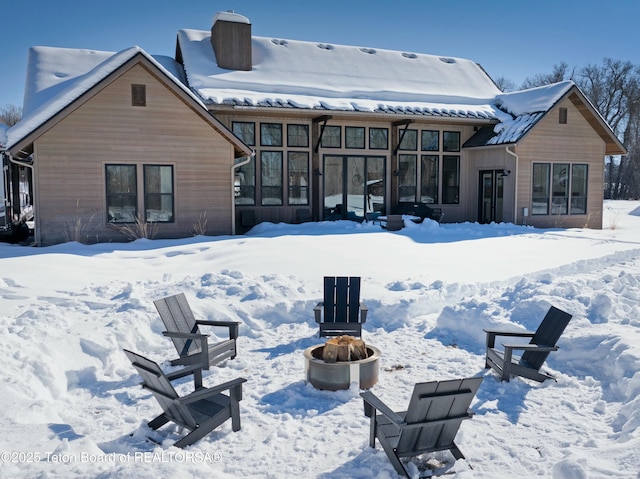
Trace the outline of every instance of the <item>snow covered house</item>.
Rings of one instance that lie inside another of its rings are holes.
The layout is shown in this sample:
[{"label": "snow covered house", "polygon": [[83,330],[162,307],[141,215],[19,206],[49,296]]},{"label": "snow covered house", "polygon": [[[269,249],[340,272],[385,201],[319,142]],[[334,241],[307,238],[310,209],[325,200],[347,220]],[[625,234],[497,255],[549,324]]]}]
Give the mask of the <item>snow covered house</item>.
[{"label": "snow covered house", "polygon": [[227,12],[215,15],[211,31],[179,30],[175,58],[152,57],[138,47],[117,53],[35,47],[30,52],[23,121],[9,130],[6,153],[14,165],[22,161],[33,163],[36,239],[41,245],[64,241],[64,233],[81,225],[98,241],[119,239],[118,225],[128,225],[137,217],[156,223],[159,237],[189,236],[201,216],[206,213],[208,234],[232,234],[251,225],[242,221],[296,222],[305,219],[363,219],[372,214],[394,212],[401,204],[421,202],[441,211],[446,222],[510,222],[545,227],[602,227],[604,157],[626,153],[624,147],[573,81],[512,93],[501,93],[484,69],[471,60],[415,53],[253,36],[248,18]]}]

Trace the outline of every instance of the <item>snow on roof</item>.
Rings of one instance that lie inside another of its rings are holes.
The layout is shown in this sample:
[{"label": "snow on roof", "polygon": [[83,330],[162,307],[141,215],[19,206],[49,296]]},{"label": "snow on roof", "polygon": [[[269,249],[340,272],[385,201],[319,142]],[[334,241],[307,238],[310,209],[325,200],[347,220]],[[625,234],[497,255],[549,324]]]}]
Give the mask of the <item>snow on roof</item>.
[{"label": "snow on roof", "polygon": [[467,116],[493,119],[501,115],[492,104],[499,90],[480,66],[470,60],[396,51],[252,36],[252,71],[227,70],[217,66],[209,31],[182,30],[177,33],[189,85],[207,102],[217,104],[232,104],[356,111],[386,111],[443,116]]},{"label": "snow on roof", "polygon": [[41,47],[32,47],[29,51],[23,110],[23,119],[8,131],[7,148],[12,146],[52,117],[137,54],[141,54],[163,71],[191,96],[202,105],[202,101],[186,87],[182,68],[170,57],[152,57],[139,47],[132,47],[117,53],[73,48]]},{"label": "snow on roof", "polygon": [[496,98],[496,105],[504,111],[515,117],[511,119],[503,120],[494,126],[495,136],[488,140],[486,144],[491,145],[514,143],[524,136],[542,117],[548,111],[575,85],[573,81],[565,81],[557,83],[520,91],[500,94]]},{"label": "snow on roof", "polygon": [[571,80],[519,91],[506,93],[502,93],[496,96],[496,105],[505,111],[516,117],[523,115],[540,112],[546,112],[566,94],[576,84]]},{"label": "snow on roof", "polygon": [[[502,93],[482,68],[471,60],[415,53],[252,36],[252,71],[227,70],[217,66],[210,32],[184,29],[178,32],[178,42],[185,69],[171,57],[151,56],[139,47],[132,47],[118,53],[90,50],[47,47],[33,47],[29,53],[23,120],[7,131],[5,144],[7,148],[14,145],[134,56],[140,53],[154,63],[199,103],[276,107],[350,111],[379,112],[439,117],[471,118],[497,121],[492,133],[483,131],[468,144],[474,146],[516,143],[561,98],[575,85],[571,81],[510,93]],[[222,12],[213,19],[249,23],[247,18],[231,12]]]},{"label": "snow on roof", "polygon": [[218,12],[213,18],[212,26],[218,20],[238,23],[251,24],[248,18],[242,15],[236,13],[232,11],[228,11],[226,12]]}]

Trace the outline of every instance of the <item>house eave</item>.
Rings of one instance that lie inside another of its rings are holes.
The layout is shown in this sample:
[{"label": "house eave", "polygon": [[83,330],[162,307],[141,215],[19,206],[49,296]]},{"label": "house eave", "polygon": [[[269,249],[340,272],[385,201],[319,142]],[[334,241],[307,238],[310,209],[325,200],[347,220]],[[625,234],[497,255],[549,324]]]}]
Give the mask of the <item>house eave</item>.
[{"label": "house eave", "polygon": [[284,116],[314,119],[320,114],[330,114],[334,118],[339,117],[346,120],[352,120],[373,119],[388,122],[410,118],[415,121],[477,125],[490,125],[498,123],[497,118],[485,118],[474,116],[432,115],[409,113],[405,113],[374,111],[354,111],[314,108],[275,107],[238,105],[226,105],[216,104],[207,106],[213,115],[220,114],[250,114],[268,116]]}]

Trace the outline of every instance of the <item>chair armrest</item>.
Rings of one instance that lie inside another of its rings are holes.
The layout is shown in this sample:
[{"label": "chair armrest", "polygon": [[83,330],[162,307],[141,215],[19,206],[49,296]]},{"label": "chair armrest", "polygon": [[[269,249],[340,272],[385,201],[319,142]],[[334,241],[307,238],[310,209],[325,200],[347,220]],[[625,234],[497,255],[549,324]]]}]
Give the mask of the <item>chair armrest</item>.
[{"label": "chair armrest", "polygon": [[238,335],[238,329],[241,322],[229,321],[203,320],[196,320],[196,324],[199,325],[226,327],[230,328],[229,329],[229,339],[237,339]]},{"label": "chair armrest", "polygon": [[167,337],[171,337],[187,339],[206,339],[209,335],[202,334],[198,333],[188,333],[169,331],[163,331],[163,335]]},{"label": "chair armrest", "polygon": [[321,323],[321,316],[322,310],[324,306],[324,302],[319,302],[314,308],[315,320],[317,323]]},{"label": "chair armrest", "polygon": [[517,350],[528,351],[532,351],[547,352],[556,351],[560,348],[557,346],[550,346],[531,344],[502,344],[505,349]]},{"label": "chair armrest", "polygon": [[519,331],[521,332],[513,331],[507,331],[487,329],[482,330],[487,334],[486,339],[486,344],[488,348],[493,348],[495,345],[495,339],[497,336],[514,337],[532,337],[536,334],[534,332],[526,331]]},{"label": "chair armrest", "polygon": [[201,400],[218,394],[223,391],[230,390],[234,388],[239,388],[240,392],[237,399],[240,400],[242,395],[241,396],[242,383],[246,382],[247,380],[243,378],[237,378],[213,387],[198,390],[178,399],[182,404],[187,404]]},{"label": "chair armrest", "polygon": [[165,373],[165,375],[169,381],[171,381],[182,378],[189,375],[195,374],[202,370],[202,365],[192,365],[180,369],[176,371]]},{"label": "chair armrest", "polygon": [[365,323],[368,311],[368,307],[363,303],[361,301],[360,305],[360,309],[361,323]]},{"label": "chair armrest", "polygon": [[368,390],[360,394],[364,401],[365,416],[372,418],[375,417],[376,411],[378,411],[398,426],[406,425],[403,417],[393,411],[387,406],[374,394]]}]

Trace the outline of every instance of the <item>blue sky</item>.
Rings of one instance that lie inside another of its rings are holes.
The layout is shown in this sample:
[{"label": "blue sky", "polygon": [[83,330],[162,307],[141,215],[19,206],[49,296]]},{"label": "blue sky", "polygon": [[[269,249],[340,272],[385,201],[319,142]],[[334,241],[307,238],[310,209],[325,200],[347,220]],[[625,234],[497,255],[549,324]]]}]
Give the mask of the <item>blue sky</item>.
[{"label": "blue sky", "polygon": [[389,1],[363,0],[325,0],[318,2],[283,0],[188,0],[181,2],[173,0],[0,0],[0,15],[3,25],[0,84],[0,108],[9,104],[22,106],[28,47],[39,45],[117,51],[136,45],[153,54],[174,56],[176,32],[185,28],[209,30],[213,15],[219,11],[231,10],[249,17],[253,34],[259,36],[362,46],[467,58],[479,62],[492,77],[506,77],[518,85],[527,77],[551,71],[554,64],[564,61],[575,67],[601,63],[605,57],[630,61],[640,66],[640,35],[637,28],[640,6],[637,0],[588,1],[582,0],[420,0]]}]

